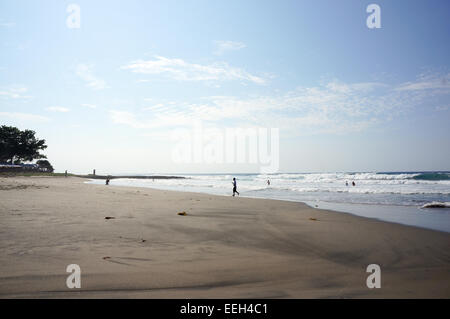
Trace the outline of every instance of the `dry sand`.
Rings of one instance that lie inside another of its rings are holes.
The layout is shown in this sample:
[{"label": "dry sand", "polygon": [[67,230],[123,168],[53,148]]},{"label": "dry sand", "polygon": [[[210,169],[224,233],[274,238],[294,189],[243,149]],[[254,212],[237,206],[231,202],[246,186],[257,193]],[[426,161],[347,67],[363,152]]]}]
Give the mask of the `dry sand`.
[{"label": "dry sand", "polygon": [[[347,214],[315,209],[301,203],[258,199],[225,197],[202,194],[86,184],[82,178],[17,177],[0,179],[0,298],[253,298],[450,298],[450,234],[363,218]],[[381,289],[368,289],[366,285],[366,266],[373,263],[381,265]],[[77,263],[81,268],[81,289],[68,289],[66,285],[66,266]],[[178,216],[184,210],[188,216]]]}]

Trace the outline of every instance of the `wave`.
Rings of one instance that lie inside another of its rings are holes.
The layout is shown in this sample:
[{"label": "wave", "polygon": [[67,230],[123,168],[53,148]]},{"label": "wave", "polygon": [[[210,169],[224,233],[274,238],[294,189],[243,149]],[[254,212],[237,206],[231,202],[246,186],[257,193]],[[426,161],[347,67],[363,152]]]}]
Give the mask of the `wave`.
[{"label": "wave", "polygon": [[413,177],[412,178],[416,180],[436,181],[449,180],[450,180],[450,174],[448,173],[422,173]]},{"label": "wave", "polygon": [[375,188],[371,187],[327,187],[311,185],[304,185],[300,186],[296,185],[273,185],[269,186],[247,185],[241,185],[239,188],[247,192],[266,192],[269,194],[273,192],[286,192],[284,191],[299,193],[324,193],[355,194],[380,194],[403,195],[425,195],[450,196],[450,189],[446,188],[437,189],[433,188],[418,188],[404,187],[400,188],[396,187],[379,187]]},{"label": "wave", "polygon": [[446,183],[450,182],[450,172],[352,172],[336,172],[332,173],[286,173],[264,174],[216,174],[182,175],[186,178],[197,181],[225,182],[230,180],[234,177],[241,182],[251,181],[260,182],[265,182],[268,180],[275,181],[279,183],[285,182],[296,183],[332,183],[349,181],[353,181],[367,183],[396,183],[400,184],[405,183]]},{"label": "wave", "polygon": [[450,191],[439,191],[431,189],[429,190],[417,190],[413,189],[409,190],[405,189],[378,189],[360,188],[338,189],[333,189],[310,187],[303,187],[299,188],[293,187],[288,190],[304,193],[317,193],[321,192],[326,193],[336,193],[359,194],[381,194],[404,195],[446,195],[446,196],[450,195]]}]

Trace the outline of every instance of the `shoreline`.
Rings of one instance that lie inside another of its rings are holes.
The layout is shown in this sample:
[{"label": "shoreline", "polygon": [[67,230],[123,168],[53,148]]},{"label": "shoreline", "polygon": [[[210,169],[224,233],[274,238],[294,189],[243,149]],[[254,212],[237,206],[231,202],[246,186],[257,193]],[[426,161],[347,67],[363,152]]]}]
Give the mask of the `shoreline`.
[{"label": "shoreline", "polygon": [[30,177],[77,177],[81,178],[94,179],[117,179],[121,178],[138,179],[186,179],[186,177],[179,176],[161,175],[153,175],[155,176],[147,175],[107,175],[79,174],[67,173],[67,176],[63,173],[52,173],[40,172],[26,171],[16,172],[0,171],[0,178]]},{"label": "shoreline", "polygon": [[[440,224],[440,220],[437,218],[432,221],[427,220],[427,217],[423,216],[420,222],[401,219],[398,215],[414,213],[418,216],[422,214],[439,214],[441,213],[448,214],[449,210],[445,208],[443,209],[427,209],[427,211],[418,206],[411,206],[393,205],[381,204],[341,203],[320,201],[315,202],[306,202],[304,203],[314,208],[328,210],[340,213],[344,213],[375,220],[402,225],[446,233],[450,233],[450,225],[446,224]],[[381,216],[379,215],[380,211],[384,212]],[[320,205],[320,207],[315,207],[315,205]]]},{"label": "shoreline", "polygon": [[86,175],[72,175],[75,177],[91,179],[105,179],[103,180],[110,179],[118,179],[122,178],[133,179],[186,179],[185,177],[177,176],[172,176],[154,175],[156,176],[138,175],[123,176],[113,175],[93,175],[90,174]]},{"label": "shoreline", "polygon": [[[350,203],[330,202],[318,200],[316,201],[304,201],[286,198],[285,199],[271,198],[244,195],[242,198],[264,199],[291,202],[302,203],[316,209],[323,209],[334,212],[350,214],[355,216],[378,220],[380,221],[431,230],[447,233],[450,233],[450,225],[442,223],[446,221],[439,220],[438,214],[443,213],[447,213],[450,209],[443,208],[423,209],[418,206],[392,205],[387,204],[361,203]],[[213,196],[219,196],[228,197],[232,195],[217,194],[205,192],[199,192],[147,186],[131,185],[118,185],[110,184],[110,186],[117,187],[122,187],[144,189],[150,189],[170,191],[197,194],[205,194]],[[406,220],[400,216],[405,213],[414,214],[414,220]],[[100,185],[93,180],[88,180],[84,182],[89,184]],[[426,220],[430,218],[429,214],[436,214],[432,217],[436,220]],[[316,207],[318,204],[326,208],[320,208]],[[382,212],[381,216],[379,216],[378,212]],[[118,177],[121,178],[130,178],[128,177]]]},{"label": "shoreline", "polygon": [[[450,234],[411,226],[406,226],[353,215],[309,207],[303,203],[278,200],[232,197],[135,187],[124,187],[87,184],[83,178],[45,178],[21,177],[10,179],[0,178],[0,212],[2,220],[0,227],[0,298],[317,298],[450,298],[450,260]],[[74,291],[65,286],[67,264],[79,264],[82,270],[82,288]],[[382,289],[368,289],[365,284],[368,275],[365,271],[368,264],[378,263],[382,270]],[[178,216],[180,211],[185,211],[187,216]]]}]

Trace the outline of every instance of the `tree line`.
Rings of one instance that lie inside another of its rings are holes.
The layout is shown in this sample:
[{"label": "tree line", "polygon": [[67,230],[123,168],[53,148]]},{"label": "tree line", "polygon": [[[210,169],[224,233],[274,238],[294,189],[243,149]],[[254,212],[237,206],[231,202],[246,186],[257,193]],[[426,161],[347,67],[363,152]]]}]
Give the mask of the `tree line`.
[{"label": "tree line", "polygon": [[45,139],[38,139],[35,135],[35,131],[26,129],[22,131],[16,127],[3,125],[0,128],[0,164],[18,165],[37,160],[36,164],[41,168],[45,169],[47,171],[53,172],[53,168],[49,161],[44,159],[48,158],[40,152],[47,148]]}]

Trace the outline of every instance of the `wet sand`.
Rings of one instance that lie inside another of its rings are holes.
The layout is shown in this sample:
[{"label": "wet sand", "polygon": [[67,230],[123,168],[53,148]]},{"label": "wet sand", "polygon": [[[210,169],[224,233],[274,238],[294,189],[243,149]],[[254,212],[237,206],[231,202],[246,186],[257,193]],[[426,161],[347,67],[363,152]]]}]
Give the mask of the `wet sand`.
[{"label": "wet sand", "polygon": [[[369,219],[348,214],[315,209],[301,203],[271,200],[220,196],[149,189],[86,184],[84,179],[75,177],[12,177],[0,179],[0,298],[434,298],[450,298],[450,234]],[[377,263],[381,268],[381,289],[368,289],[366,285],[366,266]],[[68,289],[66,267],[70,264],[78,264],[81,268],[81,289]],[[184,211],[186,216],[177,215]]]}]

